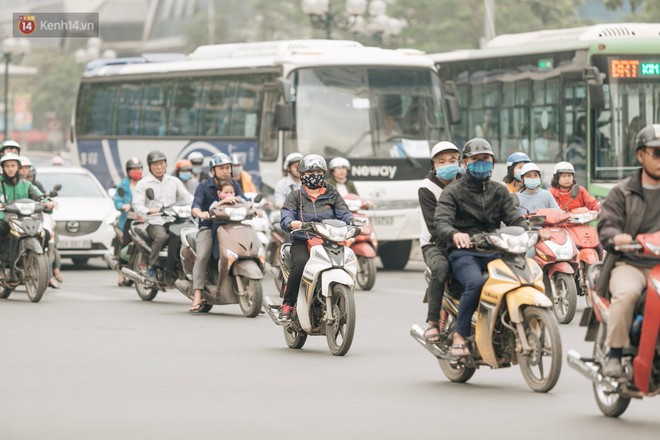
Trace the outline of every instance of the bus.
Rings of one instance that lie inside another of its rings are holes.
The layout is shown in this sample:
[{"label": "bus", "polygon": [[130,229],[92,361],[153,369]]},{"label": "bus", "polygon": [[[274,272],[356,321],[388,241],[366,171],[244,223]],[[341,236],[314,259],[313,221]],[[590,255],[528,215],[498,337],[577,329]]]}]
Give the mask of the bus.
[{"label": "bus", "polygon": [[434,62],[417,50],[389,50],[363,46],[357,42],[329,40],[297,40],[200,46],[187,57],[148,56],[114,60],[98,60],[88,64],[82,77],[72,124],[72,148],[81,165],[93,172],[107,188],[124,176],[123,163],[133,155],[143,159],[149,151],[156,148],[166,152],[169,166],[196,150],[208,157],[219,151],[242,156],[244,168],[267,195],[282,176],[282,159],[292,152],[319,153],[329,160],[340,155],[352,163],[351,176],[361,196],[375,205],[368,212],[381,245],[379,254],[385,268],[404,268],[409,258],[412,240],[419,238],[420,224],[417,191],[419,182],[430,169],[429,150],[433,142],[452,139],[448,113],[458,114],[455,98],[443,92]]},{"label": "bus", "polygon": [[645,125],[660,121],[660,24],[623,23],[505,35],[494,38],[482,49],[457,51],[430,55],[437,65],[442,80],[447,81],[458,97],[462,121],[453,128],[458,142],[476,136],[484,137],[491,142],[496,153],[497,162],[493,177],[500,180],[506,173],[505,162],[509,154],[518,151],[525,152],[542,168],[545,185],[552,179],[552,165],[560,161],[569,161],[574,165],[578,182],[596,196],[604,197],[612,186],[637,168],[635,136]]}]

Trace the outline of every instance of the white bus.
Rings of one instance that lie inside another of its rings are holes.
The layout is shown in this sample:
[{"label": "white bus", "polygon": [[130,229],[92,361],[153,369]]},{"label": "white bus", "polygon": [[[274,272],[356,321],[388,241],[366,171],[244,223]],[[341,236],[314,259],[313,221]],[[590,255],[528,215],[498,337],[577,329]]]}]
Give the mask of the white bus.
[{"label": "white bus", "polygon": [[381,245],[381,259],[386,268],[403,268],[408,261],[412,240],[419,238],[420,224],[417,191],[419,182],[430,169],[429,146],[439,140],[451,140],[451,134],[446,109],[452,98],[443,99],[439,78],[433,62],[418,51],[369,48],[352,41],[302,40],[201,46],[187,57],[167,60],[144,57],[92,62],[87,67],[81,82],[72,128],[72,145],[81,165],[93,172],[107,188],[124,176],[123,164],[131,156],[144,158],[151,149],[160,149],[168,155],[170,166],[194,150],[209,156],[217,152],[238,153],[244,158],[245,168],[266,194],[282,176],[282,160],[290,152],[319,153],[329,160],[340,155],[352,162],[351,176],[361,196],[376,205],[369,213]]}]

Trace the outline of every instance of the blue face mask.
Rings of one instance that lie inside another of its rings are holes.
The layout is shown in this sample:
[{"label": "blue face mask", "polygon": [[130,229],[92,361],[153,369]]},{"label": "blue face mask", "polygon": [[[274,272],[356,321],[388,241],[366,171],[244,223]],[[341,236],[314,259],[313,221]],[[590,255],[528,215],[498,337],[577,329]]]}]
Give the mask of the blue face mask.
[{"label": "blue face mask", "polygon": [[179,179],[185,182],[191,179],[192,175],[192,173],[190,172],[180,172],[179,175]]},{"label": "blue face mask", "polygon": [[452,163],[452,164],[436,167],[436,173],[437,177],[446,181],[453,180],[459,172],[459,167],[457,163]]},{"label": "blue face mask", "polygon": [[527,178],[524,180],[524,184],[527,189],[534,190],[540,186],[540,178]]},{"label": "blue face mask", "polygon": [[493,167],[493,163],[490,161],[483,160],[479,160],[468,164],[467,171],[469,174],[477,180],[482,181],[488,180],[491,174]]},{"label": "blue face mask", "polygon": [[515,171],[514,175],[514,179],[519,182],[522,181],[522,177],[520,173],[521,169],[519,169]]}]

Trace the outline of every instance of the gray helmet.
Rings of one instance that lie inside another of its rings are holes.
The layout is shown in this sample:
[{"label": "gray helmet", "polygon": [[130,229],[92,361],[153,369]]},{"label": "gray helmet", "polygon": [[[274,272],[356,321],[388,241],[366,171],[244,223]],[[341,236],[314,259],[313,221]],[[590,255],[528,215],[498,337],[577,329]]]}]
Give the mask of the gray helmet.
[{"label": "gray helmet", "polygon": [[209,162],[209,166],[211,170],[212,169],[216,166],[226,165],[227,164],[231,165],[232,161],[230,157],[226,154],[222,153],[215,153],[211,158]]},{"label": "gray helmet", "polygon": [[150,165],[155,162],[160,161],[167,161],[167,158],[163,152],[156,150],[150,152],[147,156],[147,164]]},{"label": "gray helmet", "polygon": [[293,163],[298,162],[303,158],[302,154],[298,152],[293,152],[286,156],[286,157],[283,163],[283,171],[284,171],[288,172],[290,167]]},{"label": "gray helmet", "polygon": [[463,158],[469,157],[480,154],[488,154],[494,157],[494,153],[492,148],[489,142],[482,138],[474,138],[467,141],[463,148]]},{"label": "gray helmet", "polygon": [[637,148],[648,147],[655,148],[660,147],[660,124],[649,124],[642,129],[637,135],[636,140]]},{"label": "gray helmet", "polygon": [[310,154],[303,157],[300,161],[297,168],[298,172],[302,174],[308,171],[316,170],[320,170],[327,173],[327,165],[325,159],[321,155],[315,154]]},{"label": "gray helmet", "polygon": [[127,161],[125,166],[126,172],[127,172],[132,169],[143,168],[142,162],[136,157],[132,157]]}]

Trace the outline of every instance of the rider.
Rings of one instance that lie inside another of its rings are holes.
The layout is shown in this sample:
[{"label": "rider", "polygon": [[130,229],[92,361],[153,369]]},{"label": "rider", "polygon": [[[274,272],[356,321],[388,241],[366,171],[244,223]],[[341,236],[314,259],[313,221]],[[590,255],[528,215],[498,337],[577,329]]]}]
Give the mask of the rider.
[{"label": "rider", "polygon": [[350,193],[353,194],[358,195],[357,189],[352,181],[348,179],[348,174],[351,168],[350,162],[346,159],[342,157],[336,157],[329,162],[330,175],[325,181],[335,186],[342,197],[343,197]]},{"label": "rider", "polygon": [[496,230],[503,223],[510,226],[526,226],[527,222],[521,216],[515,206],[513,200],[504,186],[490,180],[494,162],[494,155],[491,145],[483,138],[473,138],[466,143],[463,149],[463,160],[468,172],[455,183],[446,187],[441,194],[435,211],[434,222],[436,234],[449,253],[448,258],[453,277],[463,286],[464,291],[460,301],[456,328],[450,353],[453,360],[469,355],[469,350],[466,345],[466,338],[470,336],[472,316],[477,307],[481,290],[485,282],[482,273],[486,268],[487,263],[498,257],[496,253],[483,253],[467,249],[472,248],[471,235]]},{"label": "rider", "polygon": [[571,199],[571,190],[576,183],[575,176],[575,170],[572,164],[568,162],[559,162],[554,167],[550,191],[560,208],[569,211],[580,207],[584,207],[594,211],[599,211],[599,206],[598,201],[592,196],[588,192],[584,187],[579,186],[579,192],[576,198]]},{"label": "rider", "polygon": [[229,156],[223,153],[216,153],[210,160],[210,170],[212,177],[201,182],[196,190],[192,207],[192,215],[199,219],[199,230],[196,237],[196,258],[193,268],[193,285],[194,295],[190,311],[199,312],[202,307],[202,291],[205,282],[208,264],[211,258],[213,245],[212,223],[209,211],[210,207],[218,198],[218,186],[222,180],[231,180],[237,197],[233,203],[238,202],[238,197],[245,198],[238,181],[231,179],[231,160]]},{"label": "rider", "polygon": [[449,270],[449,264],[433,225],[433,219],[438,200],[444,188],[456,179],[459,171],[459,150],[452,142],[442,141],[434,145],[431,151],[432,169],[422,182],[418,192],[418,196],[422,214],[420,244],[426,265],[431,271],[430,280],[428,288],[428,310],[427,319],[428,327],[424,334],[425,339],[433,344],[440,340],[439,321],[441,305],[444,292],[444,286]]},{"label": "rider", "polygon": [[602,370],[602,375],[619,378],[622,374],[621,358],[623,349],[630,345],[629,335],[635,307],[646,285],[651,269],[656,263],[630,253],[621,253],[614,251],[614,246],[630,244],[636,235],[660,231],[660,124],[652,124],[643,128],[637,135],[637,159],[642,166],[634,174],[617,185],[610,191],[602,206],[598,227],[600,242],[610,251],[605,258],[597,287],[599,295],[605,295],[608,288],[611,295],[611,303],[605,344],[609,349],[607,360]]},{"label": "rider", "polygon": [[239,154],[235,153],[231,155],[232,161],[232,178],[237,181],[240,185],[244,193],[256,193],[257,189],[252,180],[252,176],[248,172],[244,171],[243,167],[243,163],[241,159]]},{"label": "rider", "polygon": [[521,168],[527,163],[532,162],[528,155],[522,152],[514,152],[507,159],[506,166],[507,164],[507,173],[503,180],[511,194],[520,191],[522,184],[522,177],[520,173]]},{"label": "rider", "polygon": [[0,145],[0,158],[5,154],[13,153],[17,155],[20,155],[21,151],[21,147],[20,146],[16,141],[9,139],[4,141]]},{"label": "rider", "polygon": [[348,224],[354,219],[344,200],[334,186],[325,183],[325,174],[327,170],[326,160],[318,154],[310,154],[303,157],[298,164],[298,171],[301,176],[301,188],[290,193],[287,197],[281,212],[281,219],[280,224],[283,230],[291,232],[292,245],[290,250],[292,265],[284,296],[283,304],[278,317],[282,321],[290,321],[295,306],[304,268],[310,256],[306,241],[310,238],[309,233],[295,230],[302,228],[303,222],[319,222],[325,219],[339,219]]},{"label": "rider", "polygon": [[[128,214],[131,209],[131,205],[133,198],[133,193],[138,181],[142,178],[143,164],[136,156],[128,160],[125,165],[126,177],[122,179],[117,188],[123,188],[123,197],[119,192],[115,192],[113,199],[116,209],[122,211],[118,221],[118,227],[123,233],[123,240],[119,245],[117,251],[117,257],[119,257],[121,263],[121,249],[129,244],[131,239],[129,231],[132,220],[128,219]],[[124,277],[121,271],[118,271],[118,282],[121,286],[124,281]]]},{"label": "rider", "polygon": [[529,162],[524,165],[520,171],[523,186],[517,194],[519,205],[518,209],[522,215],[531,214],[542,208],[560,208],[550,192],[540,187],[541,181],[541,170],[536,164]]},{"label": "rider", "polygon": [[189,160],[184,159],[176,162],[174,170],[174,174],[178,179],[182,181],[187,190],[193,195],[200,181],[193,174],[193,163]]},{"label": "rider", "polygon": [[301,185],[300,174],[298,171],[298,165],[303,156],[300,152],[295,152],[286,156],[283,165],[283,171],[285,176],[277,182],[274,190],[275,196],[275,205],[277,209],[281,209],[288,195],[294,190],[300,189]]},{"label": "rider", "polygon": [[[149,259],[149,267],[147,271],[147,278],[156,282],[156,271],[159,264],[159,252],[163,248],[169,237],[165,224],[166,220],[160,216],[150,215],[159,213],[162,207],[170,206],[178,202],[191,203],[193,198],[179,179],[166,174],[167,162],[165,154],[155,149],[147,155],[147,164],[151,175],[144,177],[136,184],[133,196],[133,205],[134,211],[148,222],[147,232],[152,241]],[[168,269],[172,269],[174,260],[179,256],[173,251],[179,247],[174,238],[169,248],[171,252],[168,256]],[[146,197],[146,192],[150,187],[154,193],[154,199],[149,201]]]},{"label": "rider", "polygon": [[203,170],[203,162],[204,158],[203,154],[197,151],[194,151],[189,154],[187,159],[192,163],[192,172],[194,177],[200,182],[207,179],[211,176]]}]

